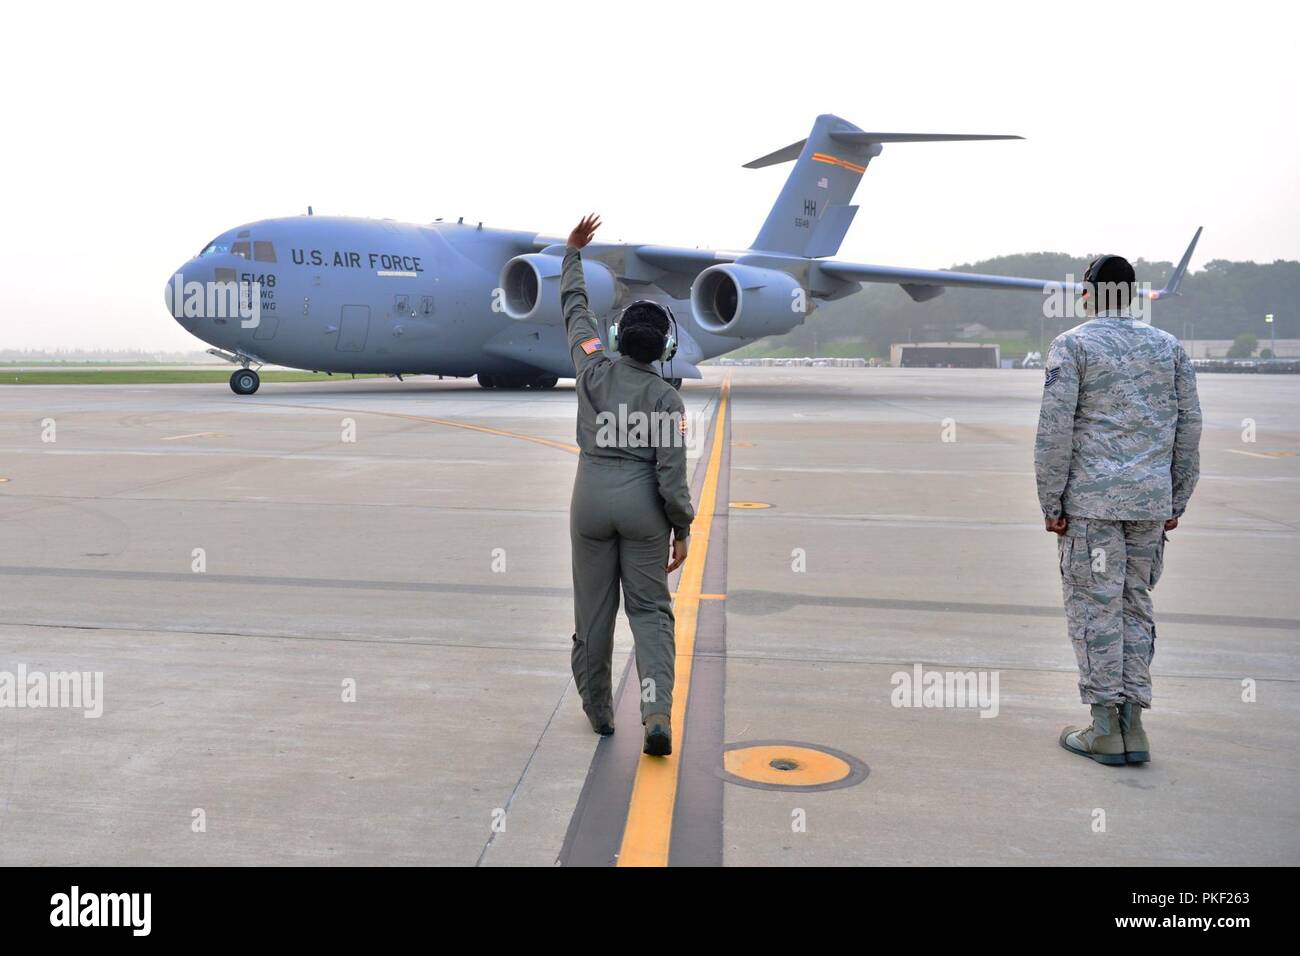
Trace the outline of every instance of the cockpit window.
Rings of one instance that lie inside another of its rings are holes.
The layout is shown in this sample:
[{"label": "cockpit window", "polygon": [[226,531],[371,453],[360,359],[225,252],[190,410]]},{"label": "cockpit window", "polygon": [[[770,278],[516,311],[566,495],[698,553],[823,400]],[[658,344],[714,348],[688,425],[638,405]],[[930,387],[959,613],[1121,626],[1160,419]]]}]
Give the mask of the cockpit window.
[{"label": "cockpit window", "polygon": [[254,241],[253,245],[254,249],[254,261],[275,263],[277,261],[275,251],[273,245],[270,241]]},{"label": "cockpit window", "polygon": [[241,256],[247,259],[251,258],[250,245],[249,241],[243,240],[234,242],[231,246],[230,253]]},{"label": "cockpit window", "polygon": [[200,257],[205,256],[228,253],[230,250],[230,244],[227,242],[213,241],[200,253]]}]

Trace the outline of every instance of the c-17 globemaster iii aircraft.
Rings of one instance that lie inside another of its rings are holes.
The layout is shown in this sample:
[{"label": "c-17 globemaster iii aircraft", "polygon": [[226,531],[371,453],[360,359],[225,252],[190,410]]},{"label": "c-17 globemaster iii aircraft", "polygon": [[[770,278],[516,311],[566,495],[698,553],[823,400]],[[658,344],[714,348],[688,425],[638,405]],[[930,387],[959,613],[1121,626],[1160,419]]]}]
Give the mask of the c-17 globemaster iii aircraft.
[{"label": "c-17 globemaster iii aircraft", "polygon": [[[266,220],[228,230],[181,267],[166,290],[169,307],[180,325],[215,348],[208,350],[241,366],[230,378],[235,393],[252,394],[260,383],[255,367],[267,363],[325,372],[473,376],[486,388],[550,387],[574,373],[563,325],[559,293],[563,241],[533,233],[438,221],[428,225],[310,215]],[[669,305],[678,320],[678,354],[659,371],[679,387],[683,378],[699,378],[698,362],[797,327],[822,303],[857,293],[862,282],[896,283],[917,303],[931,299],[950,286],[1078,293],[1078,283],[848,263],[828,258],[837,252],[858,208],[850,203],[864,172],[886,143],[1018,139],[1010,135],[869,133],[829,113],[818,117],[808,137],[746,164],[751,169],[794,160],[793,170],[749,250],[727,251],[628,243],[590,244],[583,255],[591,309],[607,323],[629,302],[645,298]],[[213,306],[212,289],[239,289],[245,308],[238,314]],[[1199,229],[1166,287],[1149,298],[1176,294],[1197,240]]]}]

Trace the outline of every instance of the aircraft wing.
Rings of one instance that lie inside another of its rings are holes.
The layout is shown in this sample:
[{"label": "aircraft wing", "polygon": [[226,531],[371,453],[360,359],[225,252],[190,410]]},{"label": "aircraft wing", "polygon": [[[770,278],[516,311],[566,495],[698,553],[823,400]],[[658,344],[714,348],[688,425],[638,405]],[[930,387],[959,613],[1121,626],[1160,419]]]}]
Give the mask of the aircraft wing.
[{"label": "aircraft wing", "polygon": [[720,251],[709,249],[683,248],[649,245],[634,246],[635,255],[643,261],[671,272],[694,274],[719,263],[733,261],[745,253]]},{"label": "aircraft wing", "polygon": [[1032,291],[1043,293],[1055,290],[1080,291],[1080,283],[1067,283],[1059,281],[956,272],[941,270],[929,270],[820,260],[815,266],[822,272],[834,278],[849,281],[899,284],[916,302],[925,301],[939,295],[946,287],[962,287]]},{"label": "aircraft wing", "polygon": [[[947,287],[959,287],[1032,291],[1043,293],[1057,291],[1082,292],[1082,283],[936,270],[927,270],[823,260],[818,260],[815,267],[832,278],[849,281],[899,284],[915,301],[925,301],[938,295]],[[1199,227],[1164,289],[1150,292],[1149,297],[1155,299],[1179,294],[1179,288],[1203,227]]]}]

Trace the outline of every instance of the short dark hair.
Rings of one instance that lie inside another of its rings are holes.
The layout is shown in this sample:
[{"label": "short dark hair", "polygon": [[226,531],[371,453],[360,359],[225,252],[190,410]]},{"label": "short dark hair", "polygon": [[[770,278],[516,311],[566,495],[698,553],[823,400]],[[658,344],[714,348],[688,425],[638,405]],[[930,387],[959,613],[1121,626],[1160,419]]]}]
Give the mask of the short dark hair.
[{"label": "short dark hair", "polygon": [[648,364],[659,359],[662,355],[670,328],[666,312],[654,303],[640,302],[627,307],[619,321],[619,351],[640,362]]},{"label": "short dark hair", "polygon": [[1136,277],[1134,267],[1124,258],[1117,255],[1105,255],[1092,260],[1085,275],[1085,287],[1092,300],[1097,313],[1124,309],[1129,307],[1135,294]]}]

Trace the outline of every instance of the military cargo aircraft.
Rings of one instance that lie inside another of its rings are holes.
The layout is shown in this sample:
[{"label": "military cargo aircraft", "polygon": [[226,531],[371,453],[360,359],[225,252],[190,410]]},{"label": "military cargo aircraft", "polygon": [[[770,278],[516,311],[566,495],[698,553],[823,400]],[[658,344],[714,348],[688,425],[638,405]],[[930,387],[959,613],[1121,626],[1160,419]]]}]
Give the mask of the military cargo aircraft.
[{"label": "military cargo aircraft", "polygon": [[[563,239],[457,221],[421,225],[382,220],[317,216],[309,215],[264,220],[230,229],[213,240],[173,275],[165,297],[176,321],[239,367],[229,381],[236,394],[252,394],[260,386],[256,368],[266,363],[325,372],[475,376],[483,388],[549,388],[574,373],[564,331],[559,292]],[[744,165],[749,169],[793,161],[793,170],[749,249],[729,251],[629,243],[592,243],[583,253],[590,305],[606,325],[630,301],[647,298],[668,305],[678,320],[678,354],[659,371],[678,387],[683,378],[700,378],[698,363],[800,325],[823,303],[855,294],[864,282],[898,284],[914,301],[923,302],[954,286],[1046,292],[1080,290],[1078,283],[849,263],[833,259],[859,207],[850,203],[868,164],[890,143],[1020,139],[1003,135],[875,133],[828,114],[817,118],[808,137]],[[1176,294],[1200,233],[1199,228],[1165,289],[1149,293],[1150,298]],[[235,306],[221,308],[226,295]]]}]

